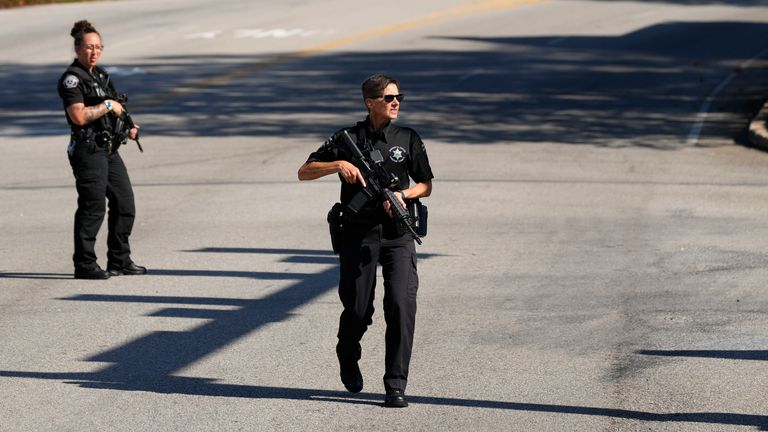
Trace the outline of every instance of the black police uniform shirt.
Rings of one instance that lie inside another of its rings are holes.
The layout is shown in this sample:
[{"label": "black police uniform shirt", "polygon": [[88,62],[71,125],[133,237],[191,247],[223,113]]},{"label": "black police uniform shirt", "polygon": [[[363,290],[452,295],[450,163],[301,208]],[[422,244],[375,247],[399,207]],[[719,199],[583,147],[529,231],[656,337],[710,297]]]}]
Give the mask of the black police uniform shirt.
[{"label": "black police uniform shirt", "polygon": [[[384,159],[382,163],[385,170],[397,176],[399,180],[399,189],[407,189],[410,185],[410,178],[419,184],[434,178],[429,162],[425,147],[418,133],[410,128],[397,126],[391,122],[378,131],[374,131],[370,123],[370,117],[351,128],[339,130],[332,136],[316,151],[310,154],[306,162],[330,162],[338,160],[354,161],[348,154],[340,132],[347,129],[353,137],[359,137],[358,131],[363,127],[366,140],[370,142],[375,150],[379,150]],[[355,220],[365,219],[371,223],[384,223],[393,227],[394,221],[385,212],[381,202],[375,198],[364,205],[356,216]],[[349,184],[339,175],[341,182],[340,200],[342,204],[347,204],[363,189],[359,183]],[[368,150],[359,141],[359,146],[364,155],[368,155]]]},{"label": "black police uniform shirt", "polygon": [[[82,129],[93,127],[100,131],[103,122],[97,120],[85,126],[76,126],[65,109],[75,103],[84,103],[85,106],[94,106],[99,104],[109,98],[108,94],[115,94],[115,89],[109,78],[109,74],[102,68],[95,66],[92,75],[76,58],[64,73],[63,73],[58,82],[57,89],[63,103],[67,120],[73,132]],[[70,70],[75,68],[77,72]]]}]

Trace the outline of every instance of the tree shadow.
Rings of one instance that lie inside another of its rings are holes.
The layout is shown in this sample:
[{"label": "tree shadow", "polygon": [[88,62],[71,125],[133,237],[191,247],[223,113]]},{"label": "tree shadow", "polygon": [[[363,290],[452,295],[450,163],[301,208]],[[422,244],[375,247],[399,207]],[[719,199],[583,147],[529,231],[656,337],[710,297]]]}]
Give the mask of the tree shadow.
[{"label": "tree shadow", "polygon": [[[0,377],[55,380],[87,388],[233,398],[276,399],[382,406],[381,394],[367,393],[352,394],[341,391],[221,383],[213,378],[176,376],[178,372],[204,357],[267,325],[288,319],[296,309],[336,287],[336,266],[315,273],[213,272],[211,276],[232,276],[271,280],[293,280],[293,284],[260,298],[252,299],[242,298],[81,294],[59,299],[64,301],[124,303],[139,303],[165,305],[147,316],[155,317],[190,318],[206,319],[205,323],[185,331],[156,331],[85,359],[108,364],[93,372],[46,372],[0,370]],[[431,396],[410,395],[409,399],[413,404],[606,417],[651,422],[700,423],[717,425],[753,426],[768,430],[768,416],[711,412],[697,412],[659,413],[609,408]],[[326,265],[334,256],[327,250],[247,248],[201,248],[188,252],[203,253],[240,253],[285,255],[284,259],[312,258],[304,262]],[[209,276],[204,274],[165,271],[170,275],[193,276]],[[654,350],[640,353],[659,353]],[[200,306],[217,306],[208,309]]]},{"label": "tree shadow", "polygon": [[[306,262],[323,265],[324,269],[314,273],[228,272],[210,274],[214,276],[234,276],[258,279],[293,281],[290,285],[259,298],[232,298],[216,297],[92,294],[79,294],[59,299],[63,301],[154,304],[163,306],[147,315],[153,317],[190,318],[205,319],[205,323],[184,331],[155,331],[89,357],[85,361],[107,363],[93,372],[20,371],[0,370],[0,377],[56,380],[86,388],[234,398],[275,399],[382,406],[382,395],[371,393],[353,394],[331,390],[231,384],[219,382],[214,378],[177,376],[180,371],[212,353],[224,349],[237,340],[268,325],[289,319],[294,311],[336,287],[338,267],[327,265],[330,259],[335,259],[328,250],[248,248],[201,248],[189,252],[202,253],[238,253],[283,255],[286,260],[309,258]],[[606,417],[649,422],[703,423],[707,424],[755,426],[768,431],[768,416],[710,412],[655,413],[642,411],[582,406],[517,402],[449,397],[410,395],[409,400],[415,404]],[[168,275],[197,276],[201,275],[166,271]]]},{"label": "tree shadow", "polygon": [[768,360],[768,350],[641,350],[636,353],[643,355],[669,357],[684,357],[711,358],[733,360],[758,360],[763,361]]},{"label": "tree shadow", "polygon": [[[768,6],[768,0],[644,0],[645,3],[665,3],[694,6],[711,5],[721,5],[735,7],[745,7]],[[611,2],[615,2],[615,0],[597,0],[595,1]]]},{"label": "tree shadow", "polygon": [[[187,250],[182,252],[206,253],[253,254],[269,254],[288,255],[281,259],[281,262],[289,263],[308,264],[337,265],[338,257],[331,251],[303,249],[247,248],[229,247],[208,247],[192,250]],[[222,277],[247,278],[261,280],[285,280],[305,277],[307,275],[282,272],[270,272],[223,270],[187,269],[173,269],[149,268],[146,276],[204,277]],[[0,278],[15,279],[73,279],[73,273],[31,272],[0,272]],[[443,256],[443,254],[425,253],[418,253],[416,257],[420,260]]]},{"label": "tree shadow", "polygon": [[[213,379],[165,376],[153,381],[128,381],[110,374],[100,373],[66,373],[44,372],[0,371],[0,377],[59,380],[86,388],[190,395],[212,397],[222,397],[260,399],[275,399],[382,406],[382,395],[366,392],[354,394],[338,391],[315,389],[241,385],[218,383]],[[689,412],[657,413],[633,410],[567,405],[515,402],[447,397],[409,395],[408,399],[413,404],[472,408],[605,417],[648,422],[677,423],[699,423],[717,425],[753,426],[768,431],[768,416],[743,414],[710,412]]]},{"label": "tree shadow", "polygon": [[[709,117],[704,130],[732,141],[768,90],[766,78],[744,78],[751,72],[738,70],[739,64],[759,52],[753,35],[766,33],[768,25],[756,22],[667,22],[622,35],[601,37],[554,35],[543,37],[430,37],[457,42],[455,50],[396,50],[372,53],[338,52],[287,61],[265,69],[262,65],[275,57],[211,56],[189,56],[149,58],[140,66],[146,74],[114,77],[119,87],[133,96],[129,105],[150,141],[152,135],[197,136],[309,137],[321,141],[329,134],[363,115],[358,85],[371,71],[371,65],[399,78],[408,97],[401,115],[403,123],[416,127],[426,138],[451,143],[565,143],[612,147],[636,146],[668,150],[684,146],[704,100],[729,74],[735,74],[728,90],[712,101],[712,112],[736,114],[742,123]],[[0,121],[7,126],[3,135],[66,134],[61,105],[53,87],[65,65],[35,66],[0,64],[0,80],[18,82],[21,88],[0,87],[0,99],[17,110],[0,112]],[[217,64],[203,75],[187,64]],[[738,93],[742,81],[761,84]],[[211,80],[232,75],[217,85]]]},{"label": "tree shadow", "polygon": [[[277,253],[291,256],[286,258],[283,262],[299,262],[303,263],[312,262],[314,261],[306,256],[310,254],[316,256],[315,260],[323,263],[336,262],[338,259],[336,254],[330,250],[324,251],[296,249],[276,249],[254,248],[220,247],[208,247],[197,249],[184,251],[184,252],[201,253],[261,254],[270,253]],[[427,259],[437,257],[445,256],[444,254],[428,253],[417,253],[417,259]]]},{"label": "tree shadow", "polygon": [[[285,281],[288,285],[259,298],[231,298],[87,294],[80,294],[58,299],[65,301],[124,303],[143,303],[169,305],[150,313],[154,317],[177,317],[206,319],[204,323],[184,331],[157,331],[149,333],[127,343],[92,356],[86,361],[105,362],[110,364],[91,375],[94,381],[102,381],[108,383],[131,383],[143,387],[152,386],[206,356],[267,325],[289,319],[296,309],[335,289],[338,281],[338,266],[335,261],[309,261],[323,266],[320,271],[308,273],[250,272],[164,271],[167,275],[246,277],[260,280]],[[327,251],[301,250],[301,254],[292,257],[325,257]],[[263,249],[264,253],[282,254],[288,250],[273,250]],[[214,308],[200,308],[206,306],[228,306],[228,309]],[[184,307],[192,305],[196,308]]]},{"label": "tree shadow", "polygon": [[54,280],[61,279],[61,280],[74,278],[73,273],[61,273],[39,272],[0,272],[0,279],[6,278],[9,279],[45,279]]}]

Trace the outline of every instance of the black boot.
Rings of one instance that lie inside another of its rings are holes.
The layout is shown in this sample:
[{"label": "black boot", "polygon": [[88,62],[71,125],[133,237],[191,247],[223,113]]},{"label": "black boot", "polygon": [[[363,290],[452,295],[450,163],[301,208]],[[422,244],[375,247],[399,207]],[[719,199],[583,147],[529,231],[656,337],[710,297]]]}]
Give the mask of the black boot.
[{"label": "black boot", "polygon": [[385,398],[384,406],[392,408],[403,408],[408,407],[408,403],[403,391],[398,389],[387,390]]},{"label": "black boot", "polygon": [[75,269],[74,276],[75,279],[81,279],[100,280],[109,279],[111,275],[110,272],[105,271],[98,266],[94,268],[90,269]]},{"label": "black boot", "polygon": [[147,273],[146,267],[136,265],[136,264],[132,262],[127,266],[123,267],[119,267],[111,265],[108,265],[108,270],[110,274],[114,276],[123,275],[142,275]]}]

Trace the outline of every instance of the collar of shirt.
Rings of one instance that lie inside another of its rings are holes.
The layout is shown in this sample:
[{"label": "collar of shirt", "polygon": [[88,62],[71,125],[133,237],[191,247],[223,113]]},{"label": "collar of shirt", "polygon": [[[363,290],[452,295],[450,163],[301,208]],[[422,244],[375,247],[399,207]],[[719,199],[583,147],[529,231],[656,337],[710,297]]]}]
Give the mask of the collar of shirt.
[{"label": "collar of shirt", "polygon": [[97,65],[93,67],[95,68],[92,73],[81,63],[80,63],[78,59],[74,59],[73,63],[70,66],[79,68],[86,72],[86,73],[92,77],[102,80],[106,79],[109,75],[106,70]]},{"label": "collar of shirt", "polygon": [[379,141],[383,141],[385,143],[389,143],[391,121],[386,123],[383,127],[377,130],[374,130],[370,121],[370,116],[365,119],[366,134],[372,145]]},{"label": "collar of shirt", "polygon": [[74,59],[73,64],[72,62],[71,67],[75,67],[81,69],[87,73],[87,74],[92,76],[91,72],[77,59]]}]

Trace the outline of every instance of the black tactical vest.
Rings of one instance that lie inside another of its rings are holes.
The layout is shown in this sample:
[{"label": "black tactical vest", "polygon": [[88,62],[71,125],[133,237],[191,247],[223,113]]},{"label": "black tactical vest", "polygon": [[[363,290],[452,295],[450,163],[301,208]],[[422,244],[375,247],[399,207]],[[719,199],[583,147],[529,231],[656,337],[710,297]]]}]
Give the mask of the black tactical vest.
[{"label": "black tactical vest", "polygon": [[[98,105],[109,99],[113,99],[114,89],[110,81],[109,74],[99,67],[94,67],[94,74],[92,75],[80,67],[72,65],[67,68],[65,74],[72,74],[77,76],[81,82],[78,85],[83,93],[85,107]],[[94,128],[95,133],[104,130],[111,131],[112,127],[112,116],[108,114],[93,122],[87,125],[80,127],[72,125],[73,130]]]}]

